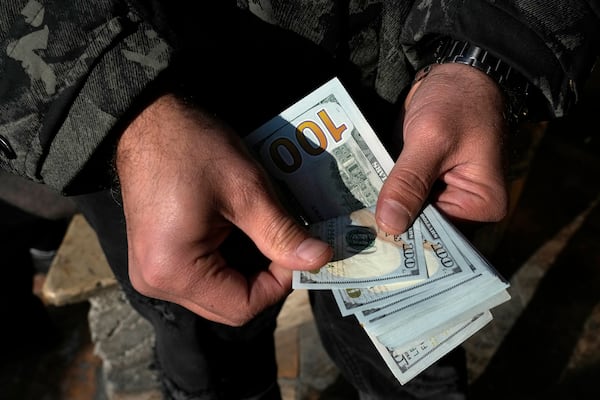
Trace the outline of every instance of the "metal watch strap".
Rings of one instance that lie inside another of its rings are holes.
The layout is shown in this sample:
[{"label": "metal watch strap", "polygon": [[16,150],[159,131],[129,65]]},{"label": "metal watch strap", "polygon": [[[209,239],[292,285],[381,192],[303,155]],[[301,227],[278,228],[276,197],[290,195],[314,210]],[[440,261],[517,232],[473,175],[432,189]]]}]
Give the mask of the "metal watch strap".
[{"label": "metal watch strap", "polygon": [[521,120],[527,114],[527,110],[525,106],[527,96],[529,92],[529,83],[521,74],[499,58],[490,53],[486,50],[469,42],[451,39],[444,39],[439,44],[434,54],[435,62],[439,64],[448,63],[457,63],[469,65],[483,72],[489,76],[499,84],[509,98],[511,117]]}]

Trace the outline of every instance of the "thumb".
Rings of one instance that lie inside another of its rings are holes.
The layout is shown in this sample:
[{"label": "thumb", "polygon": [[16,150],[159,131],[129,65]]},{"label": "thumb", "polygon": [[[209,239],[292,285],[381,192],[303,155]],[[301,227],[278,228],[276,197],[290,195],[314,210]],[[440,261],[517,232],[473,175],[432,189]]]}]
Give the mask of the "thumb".
[{"label": "thumb", "polygon": [[240,222],[239,225],[252,240],[263,254],[275,263],[285,268],[300,270],[309,270],[319,268],[326,264],[332,258],[332,249],[327,243],[310,236],[307,230],[302,227],[282,210],[266,202],[262,207],[256,207],[255,212],[251,217],[253,221],[249,223]]},{"label": "thumb", "polygon": [[382,188],[379,195],[376,210],[376,221],[380,229],[390,234],[399,234],[405,232],[415,220],[424,204],[432,186],[438,177],[441,159],[439,153],[436,157],[436,152],[431,152],[417,146],[409,146],[407,142],[404,148]]},{"label": "thumb", "polygon": [[238,203],[234,209],[233,215],[228,215],[231,222],[238,227],[251,239],[261,252],[265,256],[283,268],[308,270],[319,268],[326,264],[332,256],[332,249],[327,243],[315,238],[283,209],[270,190],[255,191],[251,200],[246,198],[242,203]]}]

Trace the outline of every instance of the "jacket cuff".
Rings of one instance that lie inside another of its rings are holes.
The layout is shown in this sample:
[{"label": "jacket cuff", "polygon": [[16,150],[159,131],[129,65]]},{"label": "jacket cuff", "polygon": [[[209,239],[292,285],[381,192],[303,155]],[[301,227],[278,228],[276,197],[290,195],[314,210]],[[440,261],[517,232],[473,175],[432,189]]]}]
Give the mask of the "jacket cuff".
[{"label": "jacket cuff", "polygon": [[160,38],[150,26],[144,23],[139,23],[134,30],[98,58],[79,89],[60,127],[51,142],[41,167],[40,174],[45,183],[68,195],[97,190],[111,185],[114,181],[113,154],[120,133],[133,114],[151,101],[161,89],[159,77],[166,70],[172,56],[171,48]]},{"label": "jacket cuff", "polygon": [[[549,34],[557,27],[548,27],[548,17],[533,15],[539,7],[535,7],[526,0],[520,3],[523,8],[519,10],[510,2],[499,2],[475,0],[449,1],[432,0],[427,7],[413,7],[401,36],[401,40],[410,62],[417,69],[428,63],[428,59],[433,53],[435,45],[441,37],[446,36],[467,41],[485,49],[511,66],[533,84],[534,102],[538,107],[530,110],[536,119],[563,116],[577,101],[578,92],[590,72],[594,62],[594,55],[590,48],[589,40],[582,39],[567,48],[557,35]],[[577,12],[582,2],[572,2],[573,10],[556,10],[556,16],[569,11],[579,16],[578,29],[583,25],[590,37],[597,36],[597,29],[593,26],[599,22],[593,12],[585,13]],[[490,29],[490,22],[503,29]],[[571,63],[573,59],[583,60],[578,63]],[[539,11],[547,12],[546,8]],[[562,65],[569,65],[568,69]]]}]

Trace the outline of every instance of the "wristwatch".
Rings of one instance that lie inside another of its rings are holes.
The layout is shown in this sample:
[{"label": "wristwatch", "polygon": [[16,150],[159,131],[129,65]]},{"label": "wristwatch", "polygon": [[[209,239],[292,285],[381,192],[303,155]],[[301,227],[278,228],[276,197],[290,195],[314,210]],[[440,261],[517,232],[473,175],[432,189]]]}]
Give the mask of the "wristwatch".
[{"label": "wristwatch", "polygon": [[489,76],[500,86],[507,97],[508,108],[507,112],[511,122],[518,122],[525,118],[528,114],[527,103],[527,99],[530,92],[530,85],[525,77],[501,59],[484,49],[469,42],[449,38],[445,38],[438,42],[437,46],[434,52],[434,62],[438,64],[451,63],[456,63],[468,65],[477,69],[483,72]]}]

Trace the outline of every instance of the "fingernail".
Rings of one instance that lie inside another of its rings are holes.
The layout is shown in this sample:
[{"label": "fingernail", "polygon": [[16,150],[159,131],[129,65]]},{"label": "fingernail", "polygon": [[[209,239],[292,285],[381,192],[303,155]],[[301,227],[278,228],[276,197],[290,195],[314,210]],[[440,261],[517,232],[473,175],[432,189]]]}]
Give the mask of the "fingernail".
[{"label": "fingernail", "polygon": [[302,259],[307,262],[311,262],[320,257],[326,252],[330,252],[330,246],[326,243],[320,240],[313,238],[308,238],[299,245],[296,250],[296,255]]},{"label": "fingernail", "polygon": [[378,211],[379,221],[383,226],[381,227],[384,231],[389,230],[395,232],[404,232],[410,224],[410,216],[405,207],[395,200],[384,200]]}]

